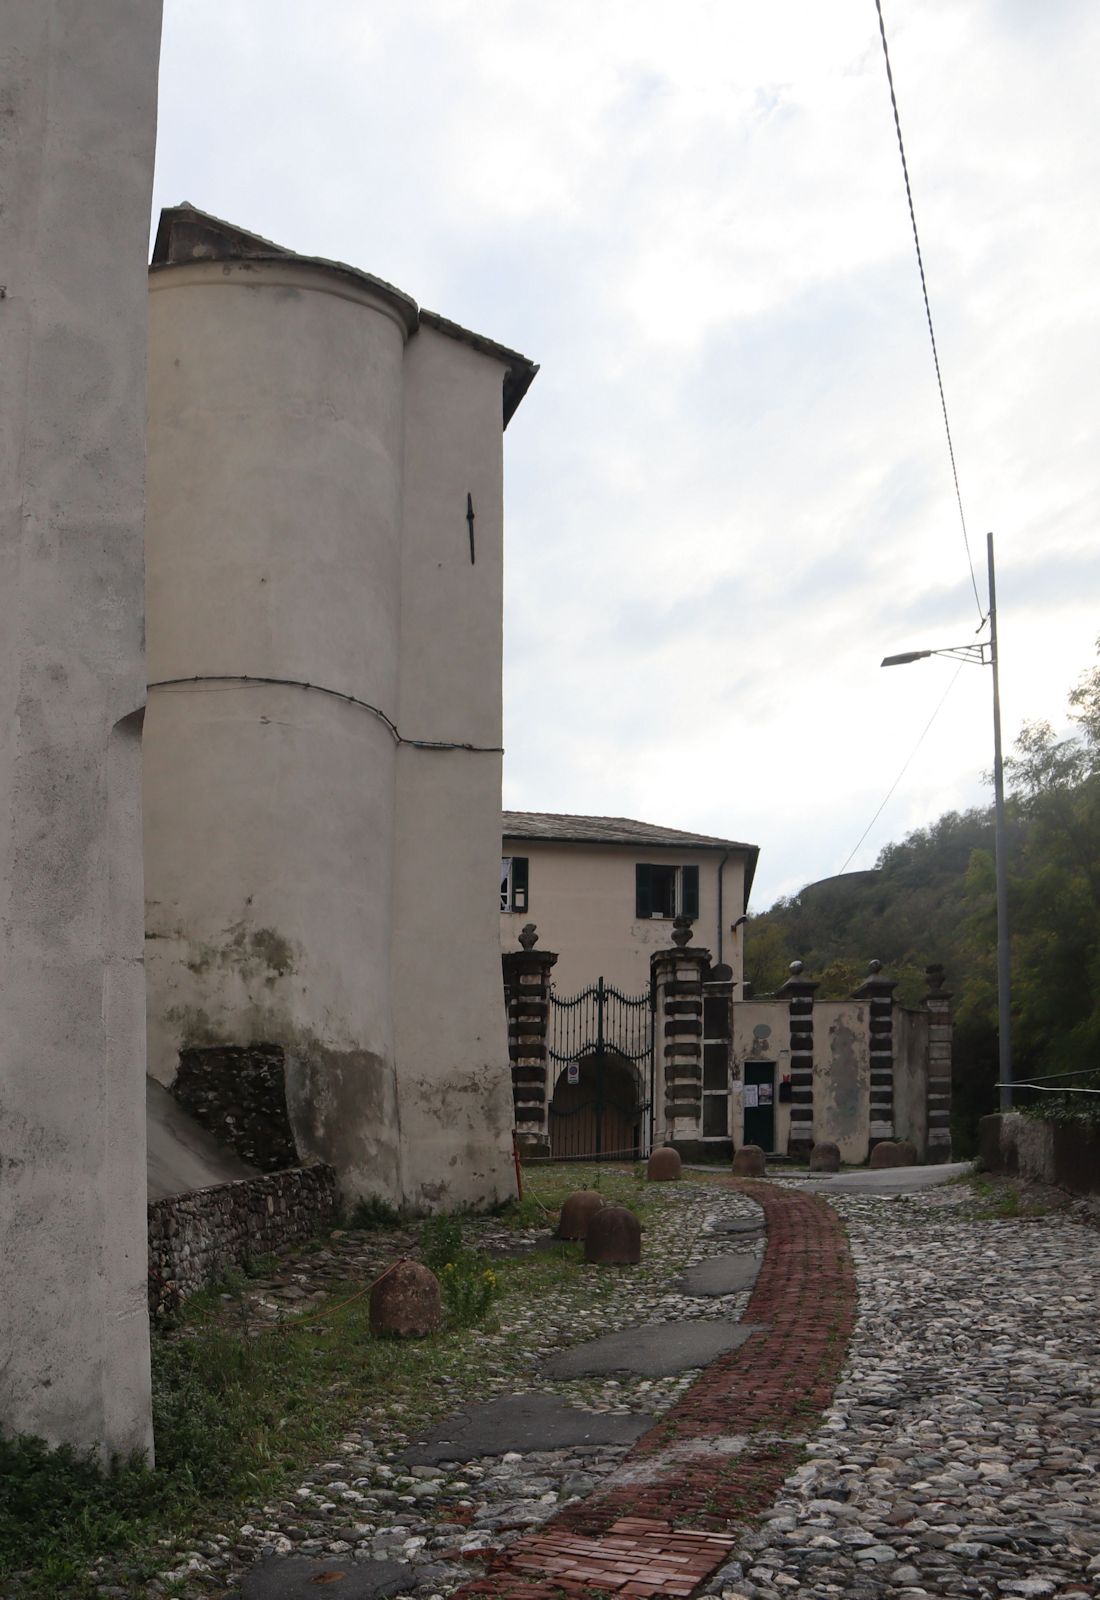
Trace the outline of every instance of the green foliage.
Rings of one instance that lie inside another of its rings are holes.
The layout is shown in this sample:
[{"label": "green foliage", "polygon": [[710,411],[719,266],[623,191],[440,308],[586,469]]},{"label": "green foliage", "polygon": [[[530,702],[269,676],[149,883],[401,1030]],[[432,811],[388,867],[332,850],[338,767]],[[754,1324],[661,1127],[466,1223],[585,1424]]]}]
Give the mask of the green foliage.
[{"label": "green foliage", "polygon": [[420,1227],[419,1240],[423,1262],[438,1276],[446,1266],[455,1263],[463,1253],[463,1234],[461,1220],[453,1214],[439,1213],[426,1218]]},{"label": "green foliage", "polygon": [[1038,1095],[1034,1103],[1024,1108],[1025,1114],[1036,1120],[1093,1128],[1100,1127],[1100,1068],[1096,1072],[1074,1078],[1069,1085],[1049,1084],[1050,1089],[1065,1087],[1092,1092],[1059,1094],[1045,1093]]},{"label": "green foliage", "polygon": [[497,1277],[484,1254],[464,1247],[461,1221],[455,1215],[440,1213],[426,1219],[420,1228],[420,1244],[424,1262],[439,1278],[448,1327],[457,1329],[471,1327],[485,1317],[497,1292]]},{"label": "green foliage", "polygon": [[374,1231],[395,1228],[402,1222],[401,1212],[381,1197],[372,1195],[358,1199],[348,1215],[345,1225],[349,1229],[365,1231]]},{"label": "green foliage", "polygon": [[451,1328],[469,1328],[484,1319],[497,1293],[497,1276],[481,1253],[463,1251],[456,1261],[446,1263],[439,1275],[446,1318]]}]

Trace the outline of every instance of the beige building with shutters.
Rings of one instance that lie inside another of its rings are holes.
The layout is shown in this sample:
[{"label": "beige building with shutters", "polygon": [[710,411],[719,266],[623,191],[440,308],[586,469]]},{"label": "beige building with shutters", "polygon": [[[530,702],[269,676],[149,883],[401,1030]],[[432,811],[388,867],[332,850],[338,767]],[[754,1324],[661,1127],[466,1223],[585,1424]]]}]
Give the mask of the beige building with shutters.
[{"label": "beige building with shutters", "polygon": [[625,993],[639,993],[649,987],[651,953],[668,945],[675,915],[692,916],[699,941],[708,943],[715,961],[731,966],[737,994],[742,978],[742,925],[759,853],[757,846],[628,819],[509,811],[504,813],[500,903],[502,952],[517,949],[520,930],[529,921],[537,925],[540,946],[559,953],[553,981],[561,994],[584,988],[601,976]]}]

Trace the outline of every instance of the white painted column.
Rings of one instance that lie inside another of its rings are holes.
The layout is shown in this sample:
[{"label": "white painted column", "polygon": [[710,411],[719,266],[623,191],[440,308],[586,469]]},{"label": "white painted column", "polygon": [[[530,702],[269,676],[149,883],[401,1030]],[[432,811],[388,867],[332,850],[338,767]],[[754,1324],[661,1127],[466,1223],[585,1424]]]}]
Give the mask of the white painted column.
[{"label": "white painted column", "polygon": [[160,24],[160,0],[5,0],[0,6],[0,97],[8,113],[0,149],[4,290],[0,305],[0,1035],[0,1427],[107,1453],[151,1448],[146,1280],[145,1068],[140,789],[141,711],[144,697],[142,557],[148,230],[153,165]]}]

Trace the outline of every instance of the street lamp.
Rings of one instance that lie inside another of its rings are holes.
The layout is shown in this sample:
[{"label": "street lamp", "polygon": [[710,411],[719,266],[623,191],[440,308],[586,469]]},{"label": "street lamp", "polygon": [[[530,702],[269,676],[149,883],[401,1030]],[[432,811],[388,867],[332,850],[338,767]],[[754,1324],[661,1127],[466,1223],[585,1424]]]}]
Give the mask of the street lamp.
[{"label": "street lamp", "polygon": [[987,556],[990,638],[988,642],[903,653],[886,657],[881,663],[882,667],[907,664],[932,656],[941,656],[981,665],[992,667],[994,755],[996,908],[997,912],[997,965],[1000,1108],[1003,1113],[1012,1109],[1012,1080],[1010,987],[1011,979],[1007,892],[1007,865],[998,665],[998,644],[993,535],[987,533]]}]

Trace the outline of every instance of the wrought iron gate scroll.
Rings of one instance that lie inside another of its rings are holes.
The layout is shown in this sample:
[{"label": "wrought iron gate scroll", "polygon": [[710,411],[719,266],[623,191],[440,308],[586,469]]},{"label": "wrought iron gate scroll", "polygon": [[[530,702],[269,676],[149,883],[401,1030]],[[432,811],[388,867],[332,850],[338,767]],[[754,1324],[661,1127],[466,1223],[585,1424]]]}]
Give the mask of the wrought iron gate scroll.
[{"label": "wrought iron gate scroll", "polygon": [[596,984],[571,996],[560,996],[551,988],[548,1039],[548,1054],[554,1088],[548,1115],[552,1159],[637,1159],[648,1154],[652,1139],[653,1013],[651,992],[628,996],[600,977]]}]

